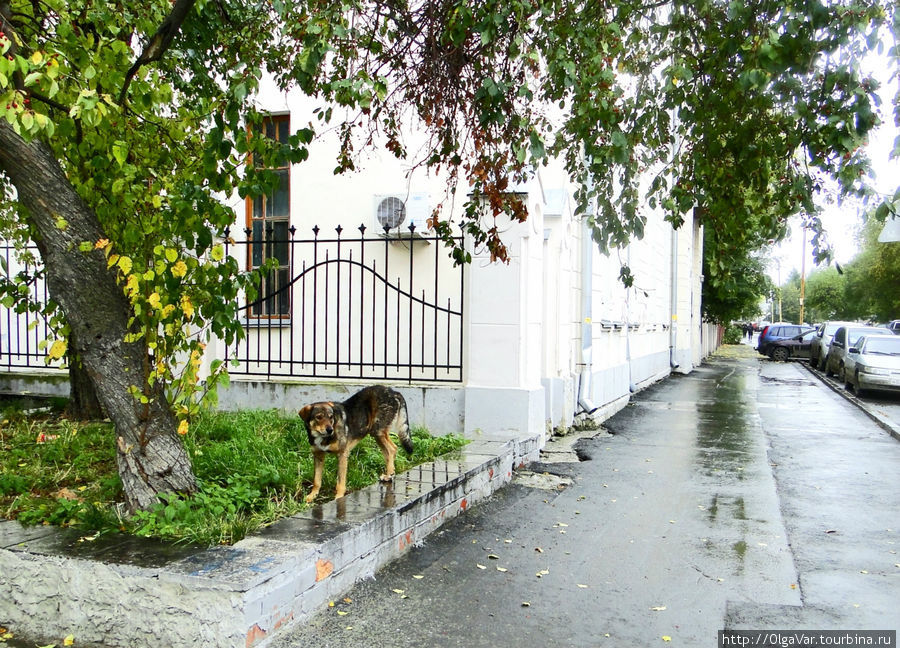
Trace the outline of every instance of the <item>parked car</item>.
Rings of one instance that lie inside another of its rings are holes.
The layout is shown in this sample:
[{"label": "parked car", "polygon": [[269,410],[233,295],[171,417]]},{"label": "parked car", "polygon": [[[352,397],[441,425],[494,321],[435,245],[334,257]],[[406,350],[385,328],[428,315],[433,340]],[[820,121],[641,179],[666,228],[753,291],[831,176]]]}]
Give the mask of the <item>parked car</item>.
[{"label": "parked car", "polygon": [[809,358],[811,366],[820,370],[825,370],[825,360],[832,338],[837,330],[842,326],[852,326],[857,325],[853,322],[839,321],[828,321],[818,325],[816,337],[812,341]]},{"label": "parked car", "polygon": [[854,346],[849,348],[844,361],[843,381],[848,389],[854,389],[859,397],[867,390],[875,390],[900,391],[900,336],[867,335],[859,338]]},{"label": "parked car", "polygon": [[893,320],[887,323],[886,327],[896,334],[900,334],[900,319],[896,320]]},{"label": "parked car", "polygon": [[855,345],[861,336],[893,336],[889,329],[866,326],[842,326],[836,331],[829,347],[825,360],[825,372],[826,376],[838,375],[843,377],[844,367],[844,359],[847,354],[847,350]]},{"label": "parked car", "polygon": [[784,361],[790,358],[809,358],[813,338],[817,335],[816,329],[809,329],[809,330],[793,337],[772,342],[769,346],[769,357],[774,360],[779,361]]},{"label": "parked car", "polygon": [[800,325],[781,322],[771,324],[763,329],[758,339],[757,350],[761,355],[769,355],[769,348],[772,343],[778,340],[787,339],[811,330]]}]

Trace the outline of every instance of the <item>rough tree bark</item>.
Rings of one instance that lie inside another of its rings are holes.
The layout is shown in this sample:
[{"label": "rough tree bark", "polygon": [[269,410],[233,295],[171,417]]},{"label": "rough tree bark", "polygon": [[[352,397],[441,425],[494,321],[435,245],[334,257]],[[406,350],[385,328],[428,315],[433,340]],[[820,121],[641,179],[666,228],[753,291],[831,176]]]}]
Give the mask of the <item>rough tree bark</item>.
[{"label": "rough tree bark", "polygon": [[77,195],[49,147],[37,140],[26,143],[4,120],[0,120],[0,171],[5,173],[17,190],[19,202],[26,208],[38,237],[51,296],[62,308],[72,333],[70,341],[95,387],[99,400],[115,426],[118,465],[129,510],[147,509],[158,501],[157,494],[164,492],[196,492],[197,486],[186,450],[177,432],[176,420],[159,385],[152,389],[149,404],[140,404],[129,391],[134,386],[145,392],[144,368],[149,352],[143,341],[126,343],[130,306],[101,250],[81,251],[78,246],[85,241],[95,242],[105,237],[96,215]]},{"label": "rough tree bark", "polygon": [[[65,415],[73,419],[84,421],[103,420],[106,416],[93,383],[81,360],[74,352],[70,350],[68,364],[70,396]],[[71,342],[69,347],[73,350],[78,346],[76,342]]]}]

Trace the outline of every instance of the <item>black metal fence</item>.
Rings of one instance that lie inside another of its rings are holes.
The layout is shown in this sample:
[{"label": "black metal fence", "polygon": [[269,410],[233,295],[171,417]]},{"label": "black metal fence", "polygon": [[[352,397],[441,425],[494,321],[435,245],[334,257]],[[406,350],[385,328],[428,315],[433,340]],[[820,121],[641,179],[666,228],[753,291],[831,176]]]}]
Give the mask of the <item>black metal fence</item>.
[{"label": "black metal fence", "polygon": [[229,243],[228,252],[254,266],[261,259],[277,259],[280,267],[263,278],[264,295],[240,306],[246,339],[226,352],[230,373],[256,376],[445,382],[461,382],[463,369],[463,266],[453,266],[441,241],[430,235],[421,236],[414,228],[401,232],[370,234],[363,225],[350,237],[340,225],[328,235],[316,225],[308,237],[298,237],[295,227],[286,230],[287,239],[275,228],[244,230],[246,241]]},{"label": "black metal fence", "polygon": [[[230,374],[264,377],[268,379],[293,378],[462,382],[463,369],[463,266],[453,267],[442,241],[412,230],[371,235],[363,225],[352,238],[339,226],[328,236],[315,226],[308,237],[298,237],[296,228],[257,229],[255,241],[252,230],[245,230],[246,241],[227,240],[227,252],[252,267],[267,258],[278,258],[280,266],[264,278],[260,298],[240,304],[245,339],[224,350]],[[0,369],[60,368],[60,362],[47,365],[46,341],[51,332],[43,318],[6,300],[0,306]],[[34,261],[23,262],[12,246],[0,244],[0,261],[9,277],[22,272],[30,278],[28,300],[42,305],[48,298],[44,281],[37,277]]]},{"label": "black metal fence", "polygon": [[[38,311],[49,299],[45,282],[40,272],[40,258],[35,247],[18,248],[3,240],[0,244],[0,325],[0,369],[13,370],[34,368],[47,369],[65,369],[62,361],[47,362],[47,340],[52,336],[47,320]],[[13,281],[17,276],[19,281]]]}]

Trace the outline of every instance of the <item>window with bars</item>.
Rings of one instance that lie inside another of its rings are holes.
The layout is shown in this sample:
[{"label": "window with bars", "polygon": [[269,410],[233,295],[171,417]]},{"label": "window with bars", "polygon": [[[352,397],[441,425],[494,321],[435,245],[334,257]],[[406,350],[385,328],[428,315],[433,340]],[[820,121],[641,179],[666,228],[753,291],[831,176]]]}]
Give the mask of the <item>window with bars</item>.
[{"label": "window with bars", "polygon": [[[290,316],[289,266],[290,190],[290,164],[286,162],[284,166],[268,168],[277,175],[277,184],[271,193],[247,200],[247,232],[251,242],[248,248],[248,265],[251,270],[261,266],[271,259],[277,260],[277,268],[266,274],[261,283],[258,301],[250,307],[250,316],[265,318],[286,318]],[[284,143],[288,140],[290,133],[289,115],[270,116],[264,121],[265,137]]]}]

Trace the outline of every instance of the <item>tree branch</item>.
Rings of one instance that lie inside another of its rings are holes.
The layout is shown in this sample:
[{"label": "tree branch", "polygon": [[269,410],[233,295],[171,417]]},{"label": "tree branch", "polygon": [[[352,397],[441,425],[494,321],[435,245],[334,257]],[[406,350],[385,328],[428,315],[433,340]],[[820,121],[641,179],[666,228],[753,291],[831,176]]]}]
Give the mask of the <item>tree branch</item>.
[{"label": "tree branch", "polygon": [[162,23],[147,44],[141,54],[128,71],[118,98],[118,104],[123,104],[131,82],[141,67],[152,62],[159,61],[171,44],[174,37],[178,32],[187,15],[197,0],[175,0],[170,13]]}]

